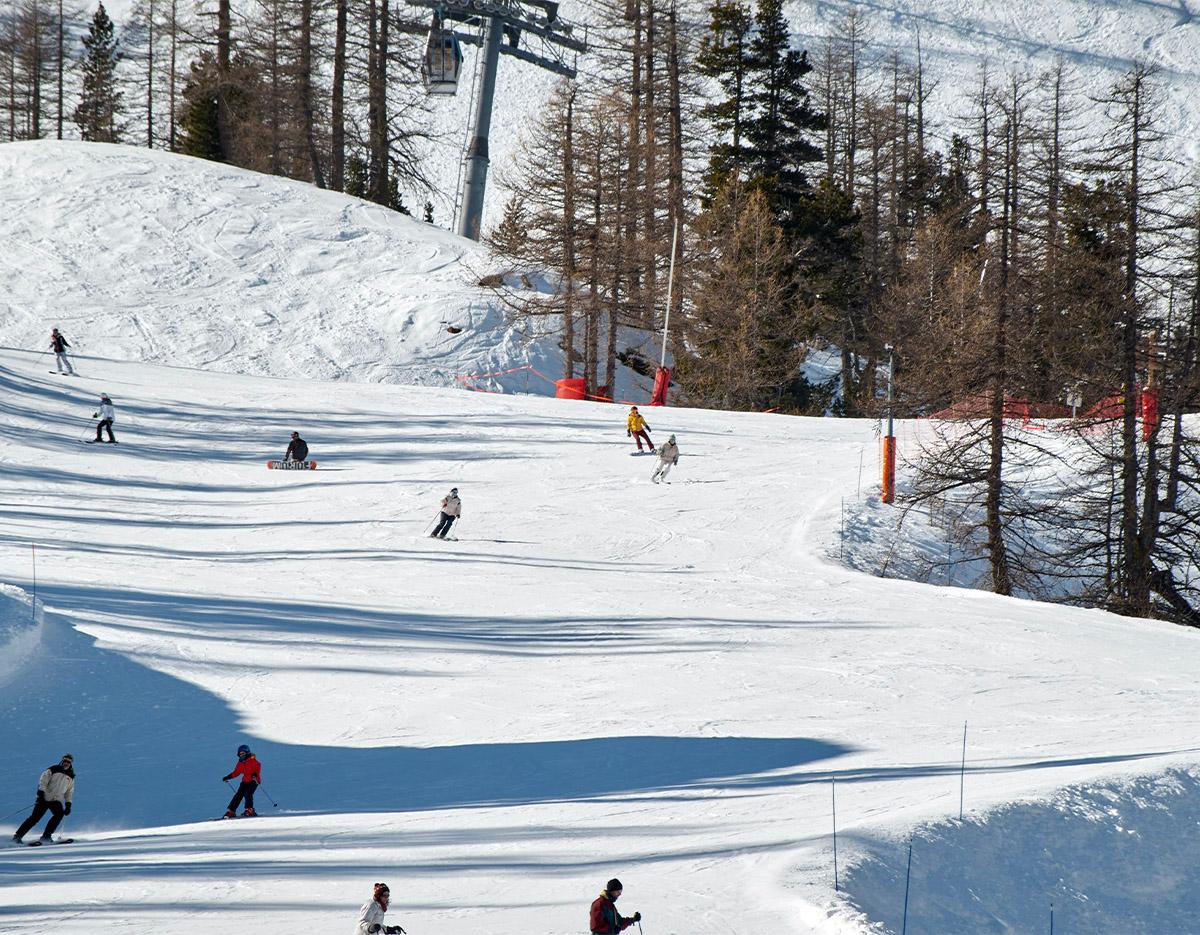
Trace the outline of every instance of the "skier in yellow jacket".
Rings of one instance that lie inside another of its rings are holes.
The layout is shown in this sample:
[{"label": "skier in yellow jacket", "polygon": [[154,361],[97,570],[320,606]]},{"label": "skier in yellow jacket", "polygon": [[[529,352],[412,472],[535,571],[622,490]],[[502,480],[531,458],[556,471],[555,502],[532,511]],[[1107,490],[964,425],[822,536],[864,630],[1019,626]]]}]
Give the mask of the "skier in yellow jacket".
[{"label": "skier in yellow jacket", "polygon": [[632,406],[627,419],[627,436],[634,438],[637,443],[638,452],[643,450],[642,442],[643,438],[648,445],[651,453],[655,452],[656,448],[648,433],[650,428],[638,411],[638,407]]}]

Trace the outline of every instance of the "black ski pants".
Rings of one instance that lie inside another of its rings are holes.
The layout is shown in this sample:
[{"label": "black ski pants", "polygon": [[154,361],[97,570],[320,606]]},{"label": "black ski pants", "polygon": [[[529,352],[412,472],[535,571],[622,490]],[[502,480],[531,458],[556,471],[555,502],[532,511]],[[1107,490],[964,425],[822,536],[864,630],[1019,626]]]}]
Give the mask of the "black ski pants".
[{"label": "black ski pants", "polygon": [[109,442],[116,442],[112,430],[113,419],[103,419],[97,424],[96,435],[96,442],[101,441],[101,430],[107,431]]},{"label": "black ski pants", "polygon": [[254,810],[253,798],[254,793],[258,786],[258,783],[251,781],[242,781],[238,787],[228,806],[229,811],[236,812],[239,804],[244,800],[246,809]]},{"label": "black ski pants", "polygon": [[445,538],[454,522],[457,517],[453,516],[444,512],[441,512],[438,524],[431,535],[436,537]]},{"label": "black ski pants", "polygon": [[49,801],[39,798],[30,816],[21,824],[16,833],[16,838],[20,839],[41,820],[48,811],[53,814],[42,833],[43,838],[50,837],[58,827],[64,815],[64,809],[63,804],[57,801]]}]

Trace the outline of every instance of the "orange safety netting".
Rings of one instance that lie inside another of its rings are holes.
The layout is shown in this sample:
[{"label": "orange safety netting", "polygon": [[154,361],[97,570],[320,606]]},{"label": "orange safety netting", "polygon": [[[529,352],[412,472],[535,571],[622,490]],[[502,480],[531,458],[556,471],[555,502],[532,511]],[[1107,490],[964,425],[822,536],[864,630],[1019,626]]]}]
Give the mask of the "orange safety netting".
[{"label": "orange safety netting", "polygon": [[[531,365],[522,366],[486,373],[462,375],[456,376],[456,380],[464,384],[466,389],[476,392],[504,395],[503,391],[491,390],[472,385],[470,381],[478,380],[525,371],[531,372],[553,386],[558,383]],[[586,399],[632,405],[642,405],[636,402],[597,394],[584,394]]]}]

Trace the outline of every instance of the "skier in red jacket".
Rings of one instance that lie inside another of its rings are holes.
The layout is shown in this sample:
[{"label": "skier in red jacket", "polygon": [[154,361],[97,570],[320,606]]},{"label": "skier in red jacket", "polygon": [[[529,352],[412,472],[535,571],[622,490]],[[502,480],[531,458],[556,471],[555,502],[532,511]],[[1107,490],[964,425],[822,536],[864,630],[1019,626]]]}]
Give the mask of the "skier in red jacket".
[{"label": "skier in red jacket", "polygon": [[641,913],[636,911],[632,917],[623,917],[616,911],[615,902],[622,893],[622,885],[618,878],[609,880],[605,889],[590,906],[590,932],[594,935],[616,935],[625,929],[641,920]]},{"label": "skier in red jacket", "polygon": [[235,818],[238,804],[244,800],[245,806],[242,817],[257,817],[253,805],[253,794],[261,782],[261,765],[247,745],[241,744],[237,750],[238,764],[232,772],[222,779],[227,782],[237,776],[242,776],[241,781],[227,808],[224,818]]}]

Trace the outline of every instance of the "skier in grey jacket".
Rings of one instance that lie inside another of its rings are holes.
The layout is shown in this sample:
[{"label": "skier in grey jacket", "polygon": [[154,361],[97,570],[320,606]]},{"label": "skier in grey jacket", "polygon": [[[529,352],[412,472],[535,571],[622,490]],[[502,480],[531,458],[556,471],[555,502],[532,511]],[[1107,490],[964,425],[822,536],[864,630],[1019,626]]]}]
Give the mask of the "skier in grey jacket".
[{"label": "skier in grey jacket", "polygon": [[678,461],[679,451],[675,436],[671,435],[667,443],[661,446],[658,451],[659,462],[652,476],[652,482],[657,483],[664,480],[671,469]]},{"label": "skier in grey jacket", "polygon": [[65,754],[58,763],[44,770],[39,778],[36,802],[31,815],[22,823],[13,836],[14,842],[21,843],[25,834],[38,823],[47,812],[53,813],[41,836],[41,843],[51,843],[53,833],[58,827],[64,816],[71,813],[75,774],[73,770],[73,758],[71,754]]}]

